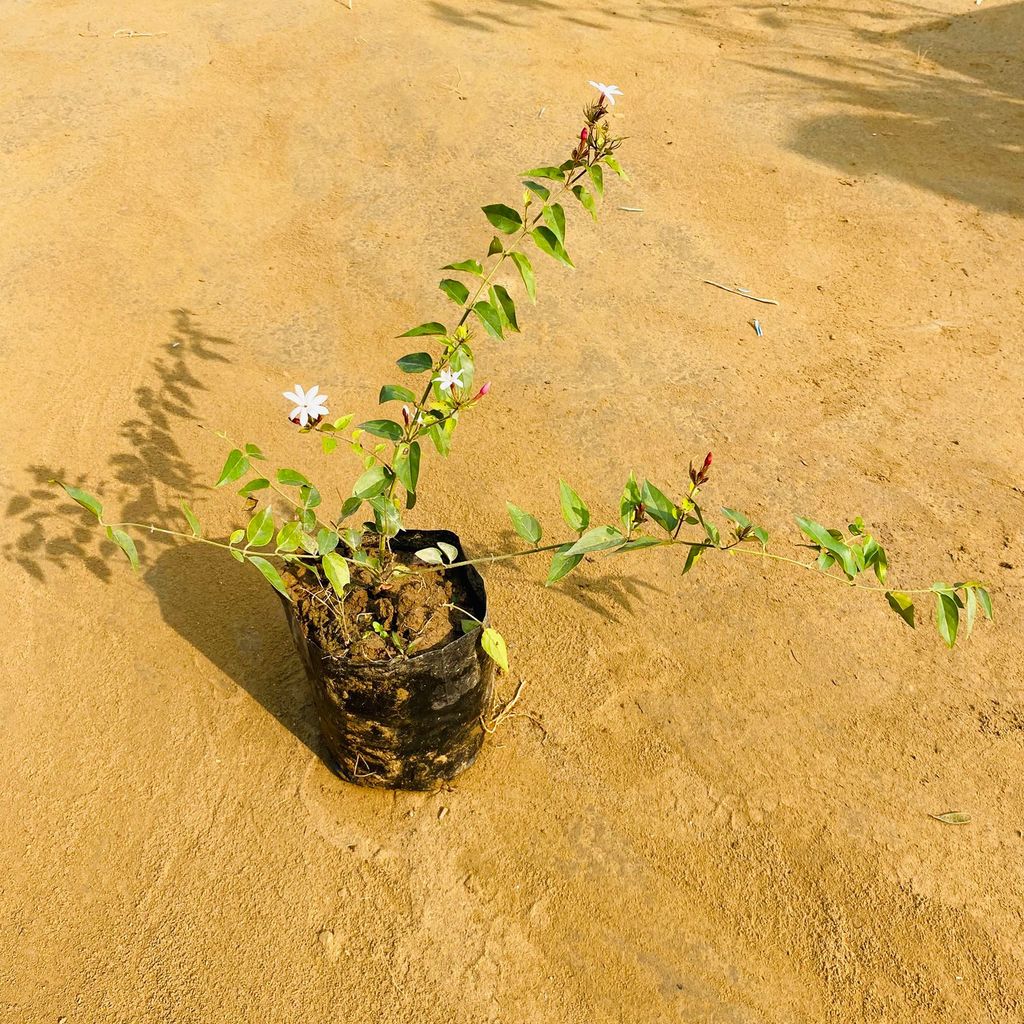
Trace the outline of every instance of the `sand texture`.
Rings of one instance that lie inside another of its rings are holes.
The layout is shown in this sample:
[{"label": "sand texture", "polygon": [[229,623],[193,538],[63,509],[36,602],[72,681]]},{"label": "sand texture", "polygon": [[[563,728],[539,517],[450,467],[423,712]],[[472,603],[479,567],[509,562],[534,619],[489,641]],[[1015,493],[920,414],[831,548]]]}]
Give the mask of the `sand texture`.
[{"label": "sand texture", "polygon": [[[0,1014],[2,1024],[365,1024],[986,1024],[1024,1021],[1024,635],[1023,624],[1024,3],[698,3],[643,0],[353,0],[150,1],[8,0],[0,6],[0,454],[3,638],[0,699]],[[478,347],[481,378],[495,382],[485,406],[465,417],[450,460],[426,459],[414,527],[455,529],[472,552],[496,550],[511,540],[506,498],[559,529],[557,478],[562,475],[607,520],[630,468],[678,489],[691,458],[716,453],[707,502],[747,508],[789,550],[797,512],[837,525],[863,513],[908,585],[977,577],[990,583],[998,618],[950,654],[930,627],[911,632],[880,600],[777,568],[709,558],[683,579],[675,553],[649,551],[583,567],[559,587],[544,589],[545,565],[524,560],[486,569],[491,615],[508,640],[521,699],[469,772],[440,794],[390,794],[345,785],[322,764],[312,702],[277,598],[256,572],[223,557],[143,538],[140,576],[46,482],[57,475],[93,490],[124,519],[178,524],[185,496],[215,537],[239,524],[237,504],[212,487],[224,458],[222,429],[349,491],[353,462],[324,462],[287,421],[283,389],[319,383],[336,411],[368,418],[405,345],[396,334],[446,311],[437,267],[486,250],[482,203],[516,200],[518,169],[563,158],[593,78],[622,87],[615,115],[632,184],[611,183],[600,225],[574,213],[567,237],[576,272],[538,256],[539,305],[520,305],[521,337]],[[739,284],[781,304],[765,307],[701,282]],[[954,808],[973,817],[958,827],[928,817]]]}]

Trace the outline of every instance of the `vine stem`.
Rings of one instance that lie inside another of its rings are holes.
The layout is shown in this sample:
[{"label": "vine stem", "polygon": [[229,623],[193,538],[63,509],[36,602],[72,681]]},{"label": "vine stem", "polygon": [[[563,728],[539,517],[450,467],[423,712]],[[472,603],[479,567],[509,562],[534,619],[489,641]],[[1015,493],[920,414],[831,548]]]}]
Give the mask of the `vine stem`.
[{"label": "vine stem", "polygon": [[[867,585],[831,574],[818,568],[815,562],[807,562],[768,552],[739,547],[738,541],[728,545],[716,545],[712,543],[673,537],[645,546],[650,550],[656,547],[679,546],[739,554],[755,558],[780,562],[812,572],[819,576],[851,588],[878,593],[886,593],[895,588]],[[488,564],[551,551],[564,547],[572,541],[557,543],[518,551],[499,553],[442,565],[418,567],[413,571],[417,573],[433,573],[459,567],[482,564]],[[906,594],[927,594],[932,592],[931,587],[900,590]],[[620,553],[611,550],[610,554]]]},{"label": "vine stem", "polygon": [[[464,305],[462,314],[455,328],[455,332],[465,324],[484,289],[489,287],[498,271],[526,236],[541,221],[543,214],[543,206],[552,200],[550,195],[542,204],[542,209],[531,220],[527,220],[508,246],[504,246],[498,258]],[[420,398],[416,403],[402,437],[394,443],[391,460],[391,467],[397,460],[400,445],[408,444],[417,439],[425,432],[418,424],[424,407],[429,398],[434,382],[434,374],[451,365],[451,359],[465,342],[463,338],[451,350],[443,355],[441,361],[430,369],[430,377]],[[567,175],[560,188],[555,194],[554,199],[559,199],[581,180],[594,161],[588,158],[585,162],[576,161],[573,169]],[[386,500],[393,503],[397,477],[394,473],[385,493]],[[388,550],[387,538],[382,531],[379,547],[379,555],[384,558]],[[451,418],[456,410],[444,418]]]}]

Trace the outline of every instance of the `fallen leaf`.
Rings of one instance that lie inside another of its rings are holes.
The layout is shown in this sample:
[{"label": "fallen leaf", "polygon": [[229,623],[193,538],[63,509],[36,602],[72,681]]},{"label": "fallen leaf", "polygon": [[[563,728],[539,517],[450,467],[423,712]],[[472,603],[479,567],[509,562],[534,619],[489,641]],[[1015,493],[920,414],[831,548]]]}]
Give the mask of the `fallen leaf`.
[{"label": "fallen leaf", "polygon": [[972,820],[970,814],[959,811],[948,811],[940,814],[929,814],[929,817],[944,823],[957,825],[966,824]]}]

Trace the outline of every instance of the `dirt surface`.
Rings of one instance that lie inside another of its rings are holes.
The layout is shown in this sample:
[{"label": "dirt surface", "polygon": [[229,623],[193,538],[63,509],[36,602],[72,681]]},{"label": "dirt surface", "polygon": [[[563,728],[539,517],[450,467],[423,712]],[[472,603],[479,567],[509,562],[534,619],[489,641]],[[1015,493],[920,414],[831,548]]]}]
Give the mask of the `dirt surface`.
[{"label": "dirt surface", "polygon": [[[340,606],[326,581],[302,566],[296,564],[285,575],[286,583],[296,599],[305,636],[333,658],[350,658],[362,662],[388,661],[403,654],[413,655],[435,648],[454,635],[465,616],[451,606],[468,604],[463,587],[453,591],[453,584],[443,574],[434,572],[399,574],[380,584],[364,569],[355,569],[344,600]],[[398,564],[423,567],[411,555],[398,555]],[[385,631],[384,637],[375,631],[375,624]]]},{"label": "dirt surface", "polygon": [[[644,1022],[756,1024],[1018,1022],[1024,1018],[1023,884],[1022,402],[1024,3],[686,4],[655,0],[382,0],[213,3],[43,0],[0,5],[3,174],[0,178],[4,657],[0,746],[0,1021],[9,1022]],[[681,484],[690,459],[715,450],[710,502],[744,507],[788,542],[793,511],[838,524],[861,512],[913,582],[976,576],[991,583],[999,621],[950,654],[927,628],[911,632],[879,600],[737,560],[705,561],[684,579],[670,553],[637,553],[544,590],[544,566],[513,562],[487,570],[492,612],[525,686],[517,708],[450,792],[418,796],[359,790],[334,778],[319,759],[312,705],[277,599],[257,574],[226,559],[145,540],[143,576],[134,578],[45,482],[60,473],[93,489],[125,519],[175,523],[178,499],[189,494],[212,536],[237,524],[230,497],[211,489],[225,454],[213,428],[262,444],[285,465],[319,466],[287,421],[283,389],[319,382],[334,411],[370,415],[406,328],[443,311],[436,268],[487,246],[479,205],[516,196],[514,170],[561,156],[592,78],[618,84],[631,187],[613,187],[599,227],[574,219],[568,238],[578,271],[541,264],[538,308],[521,307],[522,337],[479,353],[493,392],[462,426],[449,462],[425,461],[415,526],[454,528],[478,552],[507,542],[506,498],[541,516],[556,537],[559,474],[598,509],[613,510],[628,469]],[[705,277],[779,300],[768,307],[702,284]],[[928,817],[954,808],[973,817],[958,827]]]}]

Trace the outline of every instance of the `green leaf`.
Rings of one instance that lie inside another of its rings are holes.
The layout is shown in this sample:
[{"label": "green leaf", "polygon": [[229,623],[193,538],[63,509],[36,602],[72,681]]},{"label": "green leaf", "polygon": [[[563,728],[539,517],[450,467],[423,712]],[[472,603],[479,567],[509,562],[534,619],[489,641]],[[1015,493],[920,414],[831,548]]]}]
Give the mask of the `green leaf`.
[{"label": "green leaf", "polygon": [[379,419],[360,423],[357,429],[363,430],[372,435],[394,442],[398,441],[404,434],[402,426],[394,421],[383,419]]},{"label": "green leaf", "polygon": [[489,627],[483,630],[480,642],[482,648],[501,669],[507,673],[509,668],[507,649],[505,641],[499,632],[493,628]]},{"label": "green leaf", "polygon": [[524,186],[536,195],[543,201],[546,201],[550,195],[550,191],[545,186],[533,181],[523,181]]},{"label": "green leaf", "polygon": [[525,254],[517,251],[510,253],[511,258],[515,263],[519,272],[528,295],[532,302],[536,303],[536,285],[535,278],[531,262]]},{"label": "green leaf", "polygon": [[402,386],[396,385],[386,385],[381,388],[379,396],[379,404],[384,404],[390,401],[400,401],[406,403],[415,403],[416,399],[412,391]]},{"label": "green leaf", "polygon": [[368,501],[374,511],[374,518],[377,531],[387,537],[394,537],[403,527],[399,511],[395,503],[382,495],[377,495]]},{"label": "green leaf", "polygon": [[884,584],[887,576],[888,566],[886,552],[872,537],[868,537],[863,546],[865,567],[873,568],[876,576],[880,583]]},{"label": "green leaf", "polygon": [[200,523],[188,504],[182,500],[181,505],[182,510],[194,537],[199,538],[202,534]]},{"label": "green leaf", "polygon": [[97,521],[101,521],[102,511],[102,505],[99,500],[81,489],[57,481],[69,496],[76,502],[96,517]]},{"label": "green leaf", "polygon": [[610,155],[604,158],[608,167],[622,179],[628,181],[629,179],[627,174],[621,166],[618,160],[614,157]]},{"label": "green leaf", "polygon": [[421,455],[419,442],[414,441],[408,447],[404,447],[399,451],[394,463],[395,474],[407,491],[415,492],[417,486]]},{"label": "green leaf", "polygon": [[721,543],[719,530],[715,524],[700,519],[701,523],[709,540],[717,547]]},{"label": "green leaf", "polygon": [[270,481],[266,478],[260,478],[256,478],[246,483],[243,487],[239,489],[238,494],[242,496],[248,496],[254,492],[270,487]]},{"label": "green leaf", "polygon": [[829,551],[841,565],[847,576],[852,578],[857,575],[858,568],[851,550],[846,544],[836,538],[827,529],[817,522],[801,517],[796,517],[796,521],[801,530],[821,547]]},{"label": "green leaf", "polygon": [[460,281],[453,279],[443,279],[439,284],[439,288],[458,305],[464,305],[469,296],[469,290],[465,284]]},{"label": "green leaf", "polygon": [[322,527],[318,532],[316,542],[317,554],[324,555],[334,551],[337,547],[340,539],[338,533]]},{"label": "green leaf", "polygon": [[972,633],[977,611],[977,598],[975,590],[971,587],[966,587],[965,592],[966,624],[966,636],[969,637]]},{"label": "green leaf", "polygon": [[241,551],[236,548],[231,548],[230,551],[231,556],[238,562],[244,562],[245,558]]},{"label": "green leaf", "polygon": [[582,554],[619,547],[625,539],[621,531],[609,526],[602,526],[590,530],[568,549],[567,554]]},{"label": "green leaf", "polygon": [[432,370],[433,366],[433,358],[429,353],[423,352],[418,352],[405,355],[397,360],[397,365],[403,372],[412,374],[426,372]]},{"label": "green leaf", "polygon": [[543,166],[526,171],[521,173],[520,177],[527,178],[542,178],[564,182],[565,178],[564,172],[560,167],[548,166]]},{"label": "green leaf", "polygon": [[131,537],[124,531],[118,528],[108,526],[106,529],[106,536],[119,547],[127,557],[133,569],[139,570],[139,561],[136,546]]},{"label": "green leaf", "polygon": [[269,542],[274,532],[273,509],[266,505],[255,515],[250,520],[246,528],[246,536],[249,543],[254,546],[261,547]]},{"label": "green leaf", "polygon": [[634,512],[641,502],[640,490],[634,474],[631,472],[624,489],[620,502],[620,518],[626,531],[630,529],[634,516]]},{"label": "green leaf", "polygon": [[646,511],[651,518],[668,533],[672,533],[679,524],[679,510],[671,500],[659,489],[649,481],[645,480],[641,490],[641,498]]},{"label": "green leaf", "polygon": [[993,612],[991,598],[987,589],[978,585],[976,588],[978,600],[984,614],[990,621],[993,619]]},{"label": "green leaf", "polygon": [[234,449],[229,454],[215,486],[219,487],[236,480],[242,476],[249,470],[250,464],[248,459],[239,449]]},{"label": "green leaf", "polygon": [[515,530],[520,537],[534,545],[538,544],[542,536],[542,527],[536,518],[525,512],[513,503],[506,501],[506,507]]},{"label": "green leaf", "polygon": [[297,521],[289,521],[282,526],[278,532],[276,543],[277,549],[283,552],[289,552],[297,550],[301,543],[302,525]]},{"label": "green leaf", "polygon": [[507,234],[511,234],[522,228],[523,224],[521,217],[517,211],[503,204],[492,204],[482,208],[489,222],[500,231]]},{"label": "green leaf", "polygon": [[278,469],[277,475],[277,479],[280,484],[287,486],[301,486],[309,484],[309,482],[305,475],[293,469],[287,468]]},{"label": "green leaf", "polygon": [[598,196],[602,196],[604,191],[603,170],[599,164],[592,164],[588,169],[588,173],[593,183],[595,191]]},{"label": "green leaf", "polygon": [[353,528],[346,528],[339,531],[340,540],[353,552],[362,550],[363,532]]},{"label": "green leaf", "polygon": [[730,508],[722,507],[721,512],[728,518],[742,528],[751,526],[751,522],[747,516],[741,512]]},{"label": "green leaf", "polygon": [[548,576],[544,586],[549,586],[563,578],[577,566],[583,559],[583,554],[568,554],[572,544],[567,543],[556,550],[553,556]]},{"label": "green leaf", "polygon": [[266,458],[259,447],[253,443],[249,443],[244,446],[244,452],[249,458],[259,460],[265,460]]},{"label": "green leaf", "polygon": [[577,185],[572,189],[573,193],[583,206],[591,215],[594,220],[597,221],[597,212],[596,203],[592,194],[583,185]]},{"label": "green leaf", "polygon": [[429,322],[420,325],[409,330],[398,336],[399,338],[410,337],[445,335],[448,329],[443,324],[436,322]]},{"label": "green leaf", "polygon": [[700,545],[694,544],[689,547],[687,555],[682,572],[684,575],[690,571],[701,557],[705,549]]},{"label": "green leaf", "polygon": [[473,310],[481,321],[489,334],[498,340],[503,340],[502,322],[499,312],[490,302],[480,301],[473,306]]},{"label": "green leaf", "polygon": [[336,438],[325,434],[321,438],[322,449],[324,454],[330,454],[335,451],[338,442]]},{"label": "green leaf", "polygon": [[888,591],[885,595],[888,602],[891,608],[904,619],[911,628],[915,628],[914,615],[914,605],[910,596],[902,592],[896,591]]},{"label": "green leaf", "polygon": [[501,240],[498,236],[493,236],[489,245],[487,255],[488,257],[503,252],[503,244]]},{"label": "green leaf", "polygon": [[769,533],[762,527],[756,527],[751,531],[751,535],[757,539],[761,544],[763,550],[766,548],[769,541]]},{"label": "green leaf", "polygon": [[932,589],[936,596],[936,625],[940,635],[948,647],[952,648],[956,640],[959,618],[959,600],[953,591],[944,584],[934,584]]},{"label": "green leaf", "polygon": [[473,259],[469,259],[461,262],[448,264],[441,269],[452,270],[470,273],[479,277],[484,277],[483,268],[480,262]]},{"label": "green leaf", "polygon": [[392,476],[384,466],[375,463],[357,479],[353,488],[353,497],[360,499],[368,499],[380,494],[388,487]]},{"label": "green leaf", "polygon": [[574,489],[563,480],[559,480],[561,509],[564,518],[571,529],[581,534],[587,529],[590,521],[590,514],[588,508]]},{"label": "green leaf", "polygon": [[317,508],[321,503],[321,495],[317,488],[311,484],[303,484],[299,490],[299,495],[303,510]]},{"label": "green leaf", "polygon": [[559,242],[564,245],[566,220],[563,207],[560,204],[556,203],[549,206],[544,206],[542,212],[544,219]]},{"label": "green leaf", "polygon": [[245,531],[241,529],[231,532],[229,539],[229,543],[233,545],[240,543],[245,538]]},{"label": "green leaf", "polygon": [[363,499],[355,496],[351,496],[344,501],[340,514],[341,519],[347,518],[355,513],[362,505]]},{"label": "green leaf", "polygon": [[263,557],[251,554],[248,559],[261,573],[268,582],[283,596],[292,603],[293,599],[283,579],[275,567]]},{"label": "green leaf", "polygon": [[562,244],[550,229],[546,227],[538,227],[530,233],[536,245],[544,252],[570,268],[575,267]]},{"label": "green leaf", "polygon": [[332,551],[324,555],[322,562],[323,569],[333,590],[339,598],[343,598],[345,589],[350,581],[350,572],[348,564],[343,557]]},{"label": "green leaf", "polygon": [[496,299],[499,307],[504,319],[514,331],[519,332],[514,301],[505,287],[501,285],[496,285],[491,289]]},{"label": "green leaf", "polygon": [[849,533],[853,536],[861,536],[865,534],[865,525],[862,516],[857,516],[852,523],[848,524]]},{"label": "green leaf", "polygon": [[666,542],[653,537],[643,536],[639,536],[625,542],[622,546],[610,553],[609,558],[621,554],[657,546],[663,546]]},{"label": "green leaf", "polygon": [[444,565],[444,558],[441,551],[436,547],[433,546],[415,551],[415,556],[425,563],[439,565]]}]

